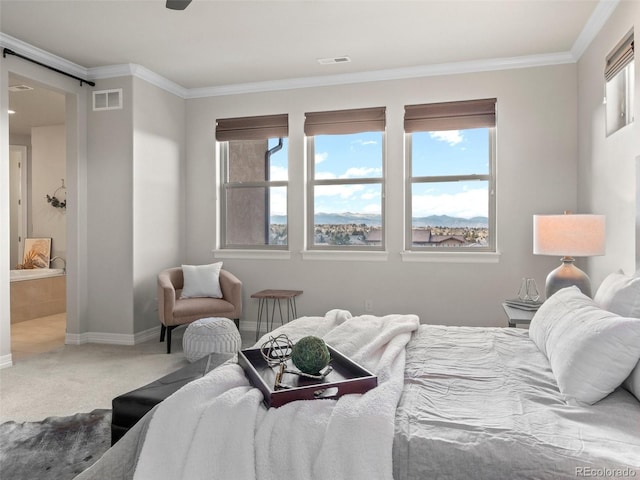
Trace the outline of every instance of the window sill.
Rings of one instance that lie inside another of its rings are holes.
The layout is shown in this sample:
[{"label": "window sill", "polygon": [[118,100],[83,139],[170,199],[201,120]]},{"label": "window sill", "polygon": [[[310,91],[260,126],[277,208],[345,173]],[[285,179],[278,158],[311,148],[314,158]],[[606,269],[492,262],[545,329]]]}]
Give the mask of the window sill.
[{"label": "window sill", "polygon": [[388,252],[384,251],[348,251],[326,250],[305,250],[301,252],[303,260],[336,261],[388,261]]},{"label": "window sill", "polygon": [[260,260],[264,259],[271,260],[289,260],[291,257],[291,252],[287,250],[270,250],[240,249],[216,249],[218,250],[211,250],[215,258],[226,259],[245,259]]},{"label": "window sill", "polygon": [[501,255],[499,252],[452,252],[448,251],[444,252],[427,252],[405,251],[400,254],[403,262],[420,262],[443,263],[498,263]]}]

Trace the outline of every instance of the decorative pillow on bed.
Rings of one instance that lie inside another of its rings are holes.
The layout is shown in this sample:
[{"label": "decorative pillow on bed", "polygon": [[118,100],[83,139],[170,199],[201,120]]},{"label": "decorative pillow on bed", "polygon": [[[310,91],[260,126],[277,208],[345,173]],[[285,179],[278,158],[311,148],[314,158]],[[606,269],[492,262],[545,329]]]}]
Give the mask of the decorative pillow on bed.
[{"label": "decorative pillow on bed", "polygon": [[[625,275],[623,271],[619,270],[618,272],[608,275],[601,284],[596,293],[594,300],[598,305],[605,309],[623,316],[640,318],[640,277],[637,271],[635,275]],[[640,361],[634,369],[631,374],[622,385],[637,397],[640,401]]]},{"label": "decorative pillow on bed", "polygon": [[600,308],[593,300],[581,293],[577,287],[569,287],[560,290],[544,302],[534,316],[529,329],[529,336],[543,353],[547,356],[561,392],[569,400],[592,404],[607,396],[626,379],[640,358],[640,319],[624,317]]},{"label": "decorative pillow on bed", "polygon": [[640,276],[634,275],[626,275],[621,271],[609,274],[603,281],[599,287],[593,299],[600,307],[622,316],[640,318]]},{"label": "decorative pillow on bed", "polygon": [[222,298],[222,293],[219,281],[219,276],[223,263],[222,261],[214,264],[204,265],[182,265],[184,283],[180,298],[182,299],[186,298],[203,297]]}]

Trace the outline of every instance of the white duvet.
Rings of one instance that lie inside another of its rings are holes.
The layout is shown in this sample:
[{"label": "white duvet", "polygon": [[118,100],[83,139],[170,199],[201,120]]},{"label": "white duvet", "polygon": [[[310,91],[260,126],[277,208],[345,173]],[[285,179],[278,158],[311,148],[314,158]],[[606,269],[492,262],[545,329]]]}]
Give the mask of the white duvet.
[{"label": "white duvet", "polygon": [[286,333],[294,341],[303,336],[312,335],[323,337],[327,343],[377,375],[379,386],[361,395],[346,395],[337,400],[317,400],[292,402],[279,408],[266,409],[262,403],[262,393],[250,385],[241,368],[235,364],[225,364],[201,379],[190,383],[160,404],[151,421],[134,476],[136,480],[219,479],[223,480],[302,479],[391,479],[395,411],[403,386],[405,362],[405,346],[420,323],[415,315],[366,316],[354,317],[346,311],[332,310],[324,317],[303,317],[279,328],[271,334]]},{"label": "white duvet", "polygon": [[396,433],[394,441],[394,480],[428,480],[435,479],[458,480],[551,480],[585,478],[640,478],[640,402],[622,387],[594,405],[586,406],[569,405],[559,391],[548,361],[529,337],[526,330],[513,328],[485,328],[421,325],[406,348],[405,386],[396,412]]}]

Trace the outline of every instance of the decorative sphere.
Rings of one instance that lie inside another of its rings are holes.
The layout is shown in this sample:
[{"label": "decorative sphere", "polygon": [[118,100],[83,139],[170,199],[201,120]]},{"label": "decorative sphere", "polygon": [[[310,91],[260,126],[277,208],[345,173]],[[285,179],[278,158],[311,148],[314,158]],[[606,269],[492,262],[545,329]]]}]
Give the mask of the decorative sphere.
[{"label": "decorative sphere", "polygon": [[296,367],[302,372],[313,375],[317,375],[323,368],[327,366],[330,360],[330,354],[326,344],[323,339],[315,336],[307,336],[300,339],[293,347],[291,355],[291,359]]}]

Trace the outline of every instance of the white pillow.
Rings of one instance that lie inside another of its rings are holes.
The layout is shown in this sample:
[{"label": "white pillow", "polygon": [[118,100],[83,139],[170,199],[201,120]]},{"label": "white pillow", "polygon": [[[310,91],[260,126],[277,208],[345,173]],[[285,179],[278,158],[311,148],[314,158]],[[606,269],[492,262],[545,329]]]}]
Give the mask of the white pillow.
[{"label": "white pillow", "polygon": [[559,388],[567,400],[592,404],[607,396],[624,381],[640,359],[640,319],[622,317],[601,308],[592,300],[580,292],[577,287],[573,286],[560,290],[544,302],[533,318],[529,330],[529,336],[539,348],[548,358]]},{"label": "white pillow", "polygon": [[[623,316],[640,318],[640,277],[637,273],[632,276],[624,274],[620,269],[617,273],[612,273],[605,278],[599,287],[594,297],[594,301],[603,308]],[[640,361],[622,386],[627,389],[632,393],[640,400]]]},{"label": "white pillow", "polygon": [[624,387],[628,390],[640,401],[640,361],[633,370],[632,372],[627,378],[623,384]]},{"label": "white pillow", "polygon": [[183,299],[188,298],[203,297],[222,298],[222,293],[219,281],[219,276],[223,263],[222,261],[214,264],[204,265],[182,265],[184,283],[180,298]]},{"label": "white pillow", "polygon": [[640,318],[640,276],[634,276],[626,275],[621,271],[609,274],[603,281],[599,287],[593,299],[600,307],[622,316]]}]

